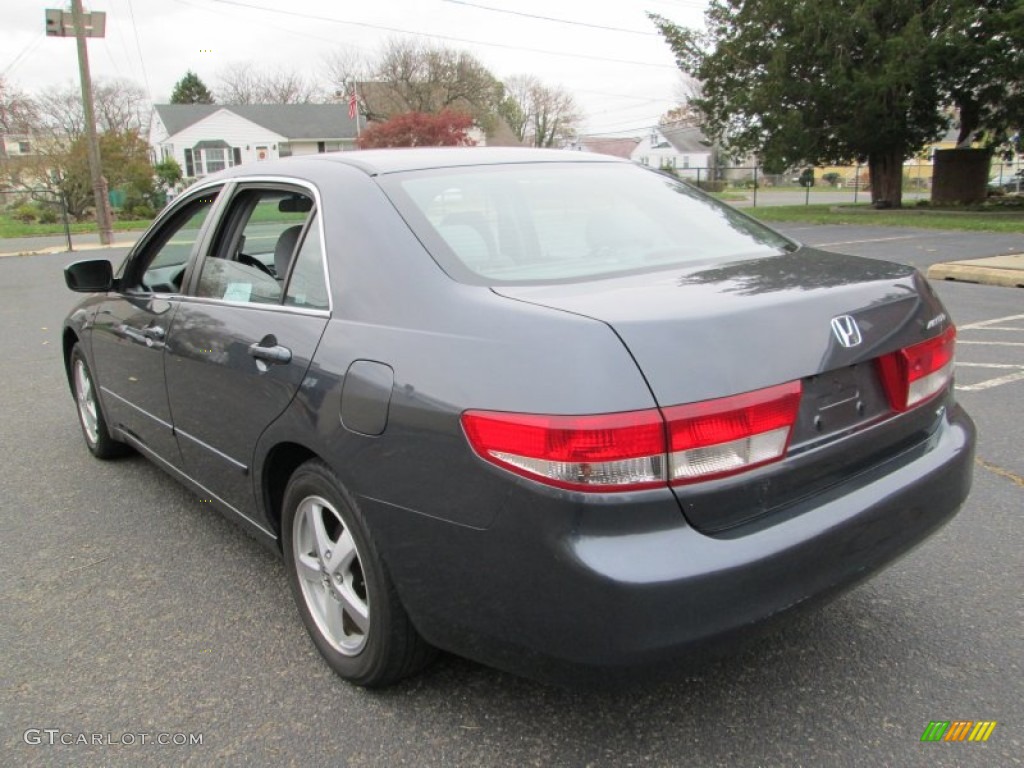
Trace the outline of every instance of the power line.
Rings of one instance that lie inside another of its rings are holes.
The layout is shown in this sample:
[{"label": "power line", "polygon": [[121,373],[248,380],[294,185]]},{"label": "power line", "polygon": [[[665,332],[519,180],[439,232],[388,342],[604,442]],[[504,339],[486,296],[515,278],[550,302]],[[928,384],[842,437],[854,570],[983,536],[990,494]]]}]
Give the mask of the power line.
[{"label": "power line", "polygon": [[607,92],[581,88],[572,88],[573,92],[583,93],[587,93],[614,98],[629,99],[645,103],[658,103],[673,100],[670,98],[654,98],[632,95],[611,93]]},{"label": "power line", "polygon": [[153,95],[150,85],[142,53],[141,45],[139,37],[138,30],[134,15],[132,0],[127,0],[131,22],[133,27],[136,44],[144,81],[146,85],[147,94],[152,101]]},{"label": "power line", "polygon": [[651,118],[651,120],[643,125],[614,130],[605,130],[580,134],[580,136],[587,137],[597,137],[618,134],[635,134],[639,132],[648,132],[654,124],[655,126],[660,116]]},{"label": "power line", "polygon": [[113,23],[109,26],[112,26],[117,36],[121,51],[128,71],[132,71],[134,69],[132,61],[132,56],[130,52],[123,33],[121,23]]},{"label": "power line", "polygon": [[657,32],[633,30],[581,22],[500,8],[475,3],[464,0],[443,0],[441,1],[487,11],[564,24],[581,27],[647,36],[658,36]]},{"label": "power line", "polygon": [[1,75],[6,77],[20,63],[22,59],[37,47],[41,40],[45,38],[45,33],[39,33],[39,35],[31,40],[26,45],[4,69]]},{"label": "power line", "polygon": [[599,56],[571,53],[482,41],[439,34],[424,33],[411,30],[362,22],[340,20],[335,18],[265,7],[232,0],[211,0],[213,2],[294,17],[384,31],[482,46],[571,58],[593,60],[608,63],[615,63],[658,68],[675,69],[675,65],[610,58]]},{"label": "power line", "polygon": [[[236,19],[239,18],[230,11],[211,8],[195,4],[186,0],[173,0],[178,4],[198,10],[202,12],[214,14],[227,18]],[[316,40],[336,45],[338,44],[337,38],[330,38],[312,34],[304,31],[300,31],[284,26],[275,28],[293,35],[299,37]],[[370,49],[360,45],[349,42],[345,42],[347,47],[356,49],[364,52],[369,53]]]}]

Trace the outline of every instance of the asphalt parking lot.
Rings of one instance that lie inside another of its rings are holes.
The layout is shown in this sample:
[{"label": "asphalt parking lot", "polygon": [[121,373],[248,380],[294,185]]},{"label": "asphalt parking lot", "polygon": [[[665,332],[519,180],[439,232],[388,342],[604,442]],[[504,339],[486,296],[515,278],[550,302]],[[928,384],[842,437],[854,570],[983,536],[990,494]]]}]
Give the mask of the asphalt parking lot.
[{"label": "asphalt parking lot", "polygon": [[[0,310],[5,358],[0,374],[0,449],[4,457],[0,501],[5,523],[0,544],[0,765],[684,766],[1011,766],[1024,764],[1024,372],[1024,290],[954,283],[935,285],[959,327],[957,392],[981,431],[973,493],[959,516],[929,541],[868,583],[731,656],[658,684],[617,691],[570,691],[541,685],[447,656],[423,675],[385,691],[367,692],[344,684],[321,662],[296,614],[279,561],[141,457],[98,463],[84,448],[61,363],[59,324],[76,297],[64,289],[61,269],[78,254],[0,258]],[[787,231],[808,243],[856,255],[893,258],[922,268],[939,261],[1024,251],[1024,236],[930,232],[860,227],[803,227]],[[922,732],[934,720],[996,720],[987,743],[921,743]]]}]

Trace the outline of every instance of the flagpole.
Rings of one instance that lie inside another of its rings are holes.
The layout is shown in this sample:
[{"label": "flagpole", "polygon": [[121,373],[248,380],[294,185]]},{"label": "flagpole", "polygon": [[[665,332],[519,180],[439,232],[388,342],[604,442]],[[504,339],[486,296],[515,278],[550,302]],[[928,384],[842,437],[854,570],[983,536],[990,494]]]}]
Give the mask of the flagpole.
[{"label": "flagpole", "polygon": [[353,80],[353,86],[352,97],[355,104],[355,108],[356,136],[358,140],[361,130],[360,125],[359,110],[357,86],[357,81]]}]

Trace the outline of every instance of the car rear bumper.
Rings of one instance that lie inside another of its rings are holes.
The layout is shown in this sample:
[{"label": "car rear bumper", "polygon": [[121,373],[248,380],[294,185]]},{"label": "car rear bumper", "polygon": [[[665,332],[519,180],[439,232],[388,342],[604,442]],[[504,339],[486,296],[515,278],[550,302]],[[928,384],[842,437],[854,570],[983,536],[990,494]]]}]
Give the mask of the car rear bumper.
[{"label": "car rear bumper", "polygon": [[861,580],[915,546],[956,514],[971,485],[975,433],[972,421],[958,405],[945,408],[931,437],[884,463],[781,513],[717,536],[704,535],[688,525],[668,492],[647,492],[630,498],[566,494],[530,503],[507,491],[494,526],[484,530],[459,527],[367,499],[384,539],[387,563],[412,619],[427,640],[449,651],[528,675],[555,662],[585,667],[630,667],[682,656],[709,641],[744,629],[816,597],[829,595]]}]

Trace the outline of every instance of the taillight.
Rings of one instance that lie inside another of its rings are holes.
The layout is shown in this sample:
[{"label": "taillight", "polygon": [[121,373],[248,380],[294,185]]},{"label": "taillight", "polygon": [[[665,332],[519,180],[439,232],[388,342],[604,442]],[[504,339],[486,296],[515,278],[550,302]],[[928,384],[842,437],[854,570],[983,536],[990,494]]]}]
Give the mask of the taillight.
[{"label": "taillight", "polygon": [[801,389],[799,381],[749,393],[671,408],[586,416],[553,416],[467,410],[461,418],[469,443],[480,457],[517,474],[560,488],[598,492],[637,490],[691,482],[735,473],[783,458],[797,414]]},{"label": "taillight", "polygon": [[482,458],[516,473],[557,487],[595,491],[621,491],[642,489],[664,485],[666,476],[664,424],[657,409],[633,412],[582,416],[534,415],[479,411],[466,411],[462,416],[462,424],[471,445]]},{"label": "taillight", "polygon": [[801,392],[801,382],[796,381],[765,389],[725,398],[666,408],[664,412],[668,424],[670,479],[673,483],[687,483],[728,475],[781,459],[785,454],[798,412]]},{"label": "taillight", "polygon": [[932,398],[947,387],[953,376],[956,330],[951,325],[944,333],[931,339],[880,357],[878,363],[881,379],[891,407],[898,412],[905,411]]}]

